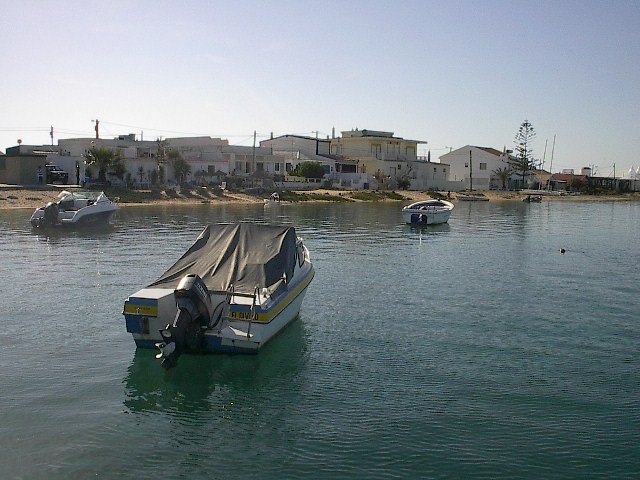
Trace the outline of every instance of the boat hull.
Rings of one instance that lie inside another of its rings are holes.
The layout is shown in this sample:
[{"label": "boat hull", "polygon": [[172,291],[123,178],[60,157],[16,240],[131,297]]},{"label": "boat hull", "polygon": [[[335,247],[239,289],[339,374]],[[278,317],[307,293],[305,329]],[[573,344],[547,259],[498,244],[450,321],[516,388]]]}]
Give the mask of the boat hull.
[{"label": "boat hull", "polygon": [[426,214],[416,210],[408,210],[403,212],[403,218],[406,224],[425,225],[438,224],[447,223],[449,219],[451,214],[451,210],[435,213],[426,213]]},{"label": "boat hull", "polygon": [[111,224],[116,214],[117,210],[113,210],[109,211],[102,211],[83,215],[78,218],[66,219],[62,218],[56,223],[45,223],[42,221],[42,217],[32,217],[30,221],[33,228],[72,228],[107,225]]}]

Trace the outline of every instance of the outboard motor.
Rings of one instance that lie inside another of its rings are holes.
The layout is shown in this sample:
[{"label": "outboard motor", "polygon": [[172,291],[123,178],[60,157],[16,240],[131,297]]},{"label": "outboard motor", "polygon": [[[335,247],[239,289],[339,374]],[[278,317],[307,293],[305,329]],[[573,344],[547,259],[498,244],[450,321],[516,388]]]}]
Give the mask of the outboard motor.
[{"label": "outboard motor", "polygon": [[50,202],[44,207],[44,213],[42,221],[43,221],[44,225],[50,226],[54,226],[58,223],[58,219],[59,209],[57,204]]},{"label": "outboard motor", "polygon": [[165,369],[169,369],[177,365],[178,357],[184,352],[202,353],[206,348],[204,332],[209,326],[213,309],[208,289],[200,277],[194,274],[188,274],[181,279],[174,292],[177,306],[176,316],[174,322],[166,326],[164,330],[160,330],[163,340],[155,345],[161,351],[155,357],[162,360],[162,365]]}]

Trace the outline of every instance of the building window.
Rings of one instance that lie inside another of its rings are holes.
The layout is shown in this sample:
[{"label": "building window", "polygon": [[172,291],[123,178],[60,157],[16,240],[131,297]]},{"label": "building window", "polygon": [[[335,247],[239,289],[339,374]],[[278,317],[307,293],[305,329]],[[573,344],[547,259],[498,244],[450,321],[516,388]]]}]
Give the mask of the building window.
[{"label": "building window", "polygon": [[261,162],[257,162],[256,165],[256,170],[259,171],[264,171],[264,164]]},{"label": "building window", "polygon": [[486,170],[487,168],[487,163],[480,163],[480,170]]},{"label": "building window", "polygon": [[239,172],[241,172],[243,169],[243,163],[239,161],[236,161],[235,164],[235,170]]},{"label": "building window", "polygon": [[279,163],[275,163],[274,166],[274,171],[276,172],[280,172],[280,165]]},{"label": "building window", "polygon": [[446,174],[446,168],[443,168],[443,174]]}]

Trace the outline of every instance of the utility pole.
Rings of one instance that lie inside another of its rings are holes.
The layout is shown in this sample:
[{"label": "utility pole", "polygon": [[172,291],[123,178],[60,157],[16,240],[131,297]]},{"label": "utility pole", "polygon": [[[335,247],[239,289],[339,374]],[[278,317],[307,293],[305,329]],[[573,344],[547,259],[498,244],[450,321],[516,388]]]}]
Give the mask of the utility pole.
[{"label": "utility pole", "polygon": [[[254,129],[253,140],[252,160],[251,171],[248,173],[253,173],[255,170],[255,159],[256,139],[256,132]],[[253,186],[253,181],[252,184]]]},{"label": "utility pole", "polygon": [[472,151],[470,148],[469,153],[469,171],[470,185],[470,189],[471,193],[473,191],[472,172]]}]

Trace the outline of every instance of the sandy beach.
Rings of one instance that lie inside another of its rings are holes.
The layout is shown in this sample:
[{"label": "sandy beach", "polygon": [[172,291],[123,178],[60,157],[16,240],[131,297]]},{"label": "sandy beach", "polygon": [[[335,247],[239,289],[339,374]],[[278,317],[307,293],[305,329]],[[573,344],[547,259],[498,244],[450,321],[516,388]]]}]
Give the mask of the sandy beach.
[{"label": "sandy beach", "polygon": [[[49,202],[56,201],[59,194],[63,189],[53,187],[49,188],[36,189],[28,188],[0,188],[0,209],[34,209],[45,205]],[[143,205],[160,204],[166,205],[177,204],[227,203],[263,203],[262,199],[240,193],[234,194],[227,193],[223,198],[213,197],[205,199],[195,196],[187,197],[171,198],[167,197],[163,199],[153,198],[139,202],[119,202],[120,207],[130,207]],[[117,198],[109,196],[111,199],[117,201]]]},{"label": "sandy beach", "polygon": [[[58,187],[28,188],[2,187],[0,191],[0,209],[12,209],[16,208],[33,209],[46,205],[48,202],[55,201],[61,189]],[[204,198],[197,195],[181,196],[174,198],[151,198],[138,202],[119,202],[120,206],[125,207],[154,204],[169,205],[199,204],[206,203],[214,204],[243,203],[263,203],[263,198],[246,194],[225,192],[223,197],[210,197]],[[544,196],[543,201],[640,201],[640,191],[635,193],[610,195]],[[509,192],[489,191],[481,194],[492,202],[515,201],[522,201],[527,195],[516,192]],[[407,202],[418,201],[431,198],[430,193],[413,191],[395,191],[399,195],[404,197]],[[322,195],[330,195],[348,197],[354,192],[342,190],[327,190],[320,189],[311,191],[295,193],[312,193]],[[451,198],[454,203],[458,201],[461,194],[451,192]]]}]

